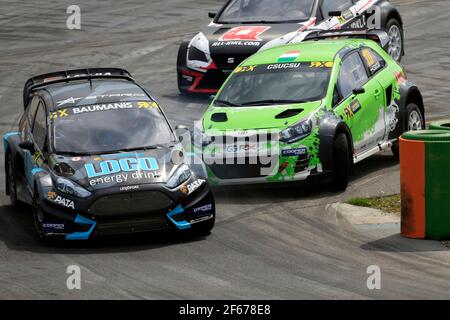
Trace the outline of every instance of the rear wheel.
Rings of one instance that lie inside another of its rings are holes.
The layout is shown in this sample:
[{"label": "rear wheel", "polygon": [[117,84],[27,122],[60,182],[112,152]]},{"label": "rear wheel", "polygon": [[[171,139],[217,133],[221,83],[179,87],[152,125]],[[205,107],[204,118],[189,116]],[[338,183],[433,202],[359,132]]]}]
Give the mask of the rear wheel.
[{"label": "rear wheel", "polygon": [[16,179],[15,168],[12,156],[11,154],[8,154],[7,161],[8,183],[8,191],[11,205],[14,210],[18,209],[19,205],[19,202],[17,198],[17,184]]},{"label": "rear wheel", "polygon": [[401,62],[404,50],[403,47],[404,43],[403,30],[400,22],[395,19],[390,19],[386,26],[386,30],[389,36],[390,41],[387,50],[388,54],[396,61]]},{"label": "rear wheel", "polygon": [[336,136],[334,143],[333,150],[333,189],[340,191],[345,191],[348,185],[348,180],[350,169],[350,149],[347,137],[344,133],[341,133]]},{"label": "rear wheel", "polygon": [[[425,129],[425,122],[419,107],[415,103],[411,103],[407,105],[405,117],[406,125],[406,131],[414,131],[421,130]],[[400,160],[399,145],[398,141],[393,144],[392,151],[396,160],[398,161]]]}]

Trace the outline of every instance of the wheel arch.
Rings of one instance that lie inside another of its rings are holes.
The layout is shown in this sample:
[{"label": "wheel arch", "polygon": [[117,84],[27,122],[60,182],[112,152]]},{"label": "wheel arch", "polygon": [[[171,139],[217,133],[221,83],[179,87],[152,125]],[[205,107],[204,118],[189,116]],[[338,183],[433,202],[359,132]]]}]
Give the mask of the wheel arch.
[{"label": "wheel arch", "polygon": [[319,134],[320,138],[319,153],[319,157],[323,166],[324,171],[332,170],[333,166],[333,146],[336,138],[338,134],[342,133],[346,136],[350,151],[349,154],[350,165],[353,161],[354,146],[351,131],[347,124],[340,118],[331,112],[327,112],[325,116],[321,120],[319,123]]}]

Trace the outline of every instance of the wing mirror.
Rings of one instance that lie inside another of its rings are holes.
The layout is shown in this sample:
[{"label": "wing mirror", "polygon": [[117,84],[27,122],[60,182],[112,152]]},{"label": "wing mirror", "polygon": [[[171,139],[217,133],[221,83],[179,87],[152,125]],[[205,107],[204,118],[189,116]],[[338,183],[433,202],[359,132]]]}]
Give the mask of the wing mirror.
[{"label": "wing mirror", "polygon": [[26,140],[22,142],[19,145],[20,148],[24,150],[29,150],[27,151],[33,152],[35,148],[34,145],[34,143],[30,140]]},{"label": "wing mirror", "polygon": [[329,17],[340,17],[342,14],[342,12],[340,11],[331,11],[328,13]]},{"label": "wing mirror", "polygon": [[176,133],[177,137],[181,143],[183,141],[184,137],[188,132],[189,134],[189,128],[187,126],[183,125],[177,125],[175,128]]},{"label": "wing mirror", "polygon": [[208,15],[209,18],[214,19],[217,15],[217,13],[215,12],[209,12]]},{"label": "wing mirror", "polygon": [[363,94],[365,93],[365,89],[361,87],[362,88],[359,88],[353,89],[353,94],[356,95]]}]

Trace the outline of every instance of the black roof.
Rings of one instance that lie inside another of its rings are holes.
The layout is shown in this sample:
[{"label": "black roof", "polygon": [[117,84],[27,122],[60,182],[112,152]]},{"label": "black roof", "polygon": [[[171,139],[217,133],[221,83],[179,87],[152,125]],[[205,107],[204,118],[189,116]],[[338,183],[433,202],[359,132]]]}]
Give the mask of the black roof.
[{"label": "black roof", "polygon": [[45,100],[53,102],[46,107],[51,110],[84,105],[89,105],[101,103],[111,103],[123,101],[135,101],[137,100],[146,101],[151,99],[143,89],[133,82],[117,79],[94,79],[90,80],[81,80],[68,83],[64,83],[51,84],[35,91],[38,93],[40,92],[48,98]]}]

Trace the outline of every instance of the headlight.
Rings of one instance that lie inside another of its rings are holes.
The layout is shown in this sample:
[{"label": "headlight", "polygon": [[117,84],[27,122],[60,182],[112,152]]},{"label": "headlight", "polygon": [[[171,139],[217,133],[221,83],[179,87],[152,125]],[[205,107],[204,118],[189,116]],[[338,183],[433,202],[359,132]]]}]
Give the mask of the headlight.
[{"label": "headlight", "polygon": [[177,187],[186,181],[191,177],[191,171],[188,165],[184,164],[185,165],[180,166],[167,182],[167,186],[172,189]]},{"label": "headlight", "polygon": [[191,46],[188,50],[188,59],[192,61],[198,61],[207,62],[209,61],[205,53],[193,46]]},{"label": "headlight", "polygon": [[290,144],[298,141],[304,138],[310,134],[311,134],[312,130],[312,121],[308,119],[309,120],[304,120],[284,130],[280,133],[280,140],[283,142]]},{"label": "headlight", "polygon": [[81,198],[85,198],[90,197],[91,193],[83,188],[72,181],[64,178],[57,178],[56,183],[56,189],[65,194]]},{"label": "headlight", "polygon": [[192,143],[196,146],[201,147],[205,147],[209,145],[213,142],[213,139],[205,134],[200,130],[196,128],[195,127],[192,131],[191,129],[191,135]]}]

